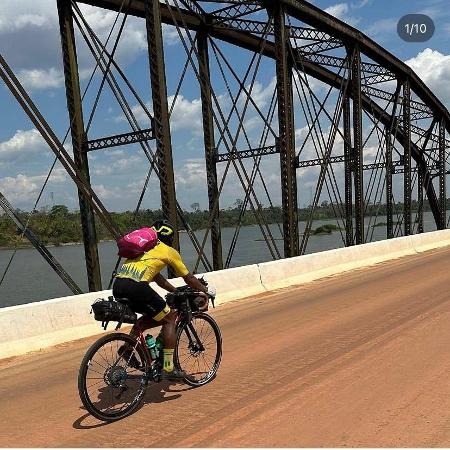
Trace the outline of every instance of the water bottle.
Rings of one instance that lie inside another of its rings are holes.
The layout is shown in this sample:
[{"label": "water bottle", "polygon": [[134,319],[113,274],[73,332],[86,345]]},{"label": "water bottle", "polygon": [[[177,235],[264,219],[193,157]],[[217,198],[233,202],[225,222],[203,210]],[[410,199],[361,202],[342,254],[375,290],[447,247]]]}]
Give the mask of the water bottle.
[{"label": "water bottle", "polygon": [[146,338],[146,344],[149,350],[151,358],[154,360],[157,358],[157,352],[156,345],[156,341],[152,335],[147,335]]},{"label": "water bottle", "polygon": [[159,354],[163,349],[164,345],[163,344],[163,339],[160,332],[156,339],[156,347]]}]

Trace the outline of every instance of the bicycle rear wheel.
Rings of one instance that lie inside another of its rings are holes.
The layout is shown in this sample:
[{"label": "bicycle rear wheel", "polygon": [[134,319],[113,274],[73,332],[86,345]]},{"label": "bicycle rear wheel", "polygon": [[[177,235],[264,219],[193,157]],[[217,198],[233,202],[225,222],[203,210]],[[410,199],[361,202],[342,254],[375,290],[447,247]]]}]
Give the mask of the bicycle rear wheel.
[{"label": "bicycle rear wheel", "polygon": [[102,337],[89,348],[81,363],[78,379],[78,389],[82,403],[93,416],[104,421],[113,421],[118,420],[132,413],[139,405],[143,397],[146,386],[146,375],[148,367],[147,356],[139,343],[128,335],[121,333],[114,333]]},{"label": "bicycle rear wheel", "polygon": [[198,313],[193,316],[192,320],[188,323],[182,323],[178,328],[175,352],[174,357],[174,363],[177,368],[186,372],[188,376],[184,381],[191,386],[201,386],[211,381],[215,376],[220,365],[222,354],[222,339],[219,327],[212,317],[204,313]]}]

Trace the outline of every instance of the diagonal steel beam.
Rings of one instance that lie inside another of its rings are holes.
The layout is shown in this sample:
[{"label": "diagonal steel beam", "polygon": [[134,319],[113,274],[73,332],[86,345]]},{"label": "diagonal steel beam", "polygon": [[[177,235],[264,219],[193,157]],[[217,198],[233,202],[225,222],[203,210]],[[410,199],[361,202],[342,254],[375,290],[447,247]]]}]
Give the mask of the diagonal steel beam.
[{"label": "diagonal steel beam", "polygon": [[[402,62],[358,31],[337,20],[309,4],[300,0],[279,0],[287,6],[289,14],[310,25],[316,26],[318,30],[324,31],[332,36],[350,43],[358,42],[362,52],[390,71],[405,78],[405,74],[409,75],[414,92],[434,111],[438,111],[440,116],[444,117],[447,130],[450,130],[450,116],[447,110],[442,104],[410,69]],[[274,43],[244,31],[217,26],[210,26],[208,31],[210,36],[255,52],[259,52],[268,57],[275,59],[275,49]],[[430,176],[423,153],[416,145],[412,145],[412,155],[423,174],[427,195],[436,223],[439,223],[439,206],[435,190],[430,180]],[[174,21],[182,21],[191,30],[198,31],[203,25],[201,18],[189,11],[175,11],[171,13],[167,7],[161,4],[161,19],[165,23],[174,25]],[[323,67],[308,61],[302,61],[305,73],[338,89],[342,81],[340,77]],[[390,116],[368,97],[362,93],[362,107],[370,114],[378,118],[383,125],[389,125]],[[121,8],[122,0],[80,0],[80,2],[102,7],[117,11]],[[145,18],[144,0],[135,0],[124,9],[129,14]],[[397,137],[400,143],[404,142],[405,136],[400,127],[397,132]]]},{"label": "diagonal steel beam", "polygon": [[0,53],[0,77],[4,82],[6,86],[16,99],[41,135],[74,182],[79,190],[81,190],[86,199],[91,205],[94,211],[114,238],[117,239],[122,235],[112,220],[108,212],[98,197],[84,177],[83,173],[79,171],[76,165],[64,147],[29,96]]},{"label": "diagonal steel beam", "polygon": [[286,8],[288,14],[295,18],[346,42],[350,45],[358,44],[362,52],[373,60],[397,75],[398,78],[410,80],[410,87],[433,111],[436,115],[441,116],[445,122],[446,129],[450,132],[450,113],[444,105],[415,73],[412,69],[399,59],[361,32],[334,17],[317,7],[303,0],[278,0],[287,7]]},{"label": "diagonal steel beam", "polygon": [[56,259],[40,240],[20,218],[15,212],[13,208],[4,195],[0,192],[0,205],[6,213],[15,224],[19,230],[30,242],[43,257],[61,279],[75,295],[84,293],[81,289],[59,263]]}]

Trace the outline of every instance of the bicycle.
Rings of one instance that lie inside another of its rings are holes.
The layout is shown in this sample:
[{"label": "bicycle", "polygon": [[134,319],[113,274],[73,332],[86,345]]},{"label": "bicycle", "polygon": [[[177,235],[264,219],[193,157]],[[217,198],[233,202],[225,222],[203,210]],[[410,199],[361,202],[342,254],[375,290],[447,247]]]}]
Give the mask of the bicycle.
[{"label": "bicycle", "polygon": [[[102,337],[89,348],[81,363],[78,378],[78,389],[81,400],[88,412],[98,419],[104,421],[116,421],[129,415],[137,409],[143,399],[146,389],[151,382],[158,383],[162,380],[162,350],[154,360],[152,358],[144,336],[144,330],[139,329],[139,336],[135,338],[117,331],[122,324],[122,319],[116,318],[118,322],[116,332]],[[201,303],[205,300],[200,297],[198,292],[186,285],[165,296],[169,305],[178,312],[176,334],[176,345],[174,355],[174,365],[179,370],[183,370],[187,375],[184,379],[185,384],[195,387],[203,386],[213,380],[218,370],[222,355],[222,339],[219,327],[213,318],[201,309]],[[115,299],[120,305],[127,305],[127,299]],[[127,322],[133,324],[133,319]]]}]

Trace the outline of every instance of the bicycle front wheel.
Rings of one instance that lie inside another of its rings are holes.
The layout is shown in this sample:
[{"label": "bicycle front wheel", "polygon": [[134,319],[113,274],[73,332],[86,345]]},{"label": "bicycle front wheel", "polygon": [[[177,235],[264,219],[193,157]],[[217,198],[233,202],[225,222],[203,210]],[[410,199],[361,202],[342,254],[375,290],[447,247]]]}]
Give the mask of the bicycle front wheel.
[{"label": "bicycle front wheel", "polygon": [[174,363],[177,368],[186,372],[188,376],[185,378],[185,382],[192,386],[201,386],[211,381],[215,376],[220,365],[222,354],[222,339],[219,327],[212,317],[204,313],[198,313],[193,316],[192,320],[188,323],[182,323],[178,329],[174,359]]},{"label": "bicycle front wheel", "polygon": [[148,367],[148,361],[145,353],[141,346],[136,340],[125,334],[119,333],[114,333],[102,337],[91,346],[84,357],[80,367],[78,379],[78,387],[80,398],[87,411],[97,418],[104,421],[113,421],[118,420],[132,413],[138,406],[143,397],[146,386],[146,375]]}]

